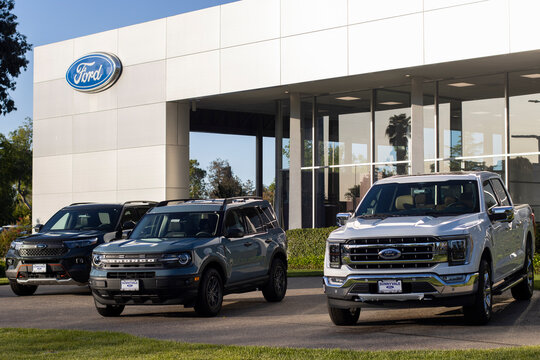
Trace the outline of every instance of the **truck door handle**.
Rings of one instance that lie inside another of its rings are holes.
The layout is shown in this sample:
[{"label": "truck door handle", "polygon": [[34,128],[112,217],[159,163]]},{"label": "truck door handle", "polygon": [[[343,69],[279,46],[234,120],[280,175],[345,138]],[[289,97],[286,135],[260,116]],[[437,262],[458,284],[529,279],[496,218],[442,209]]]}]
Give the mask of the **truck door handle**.
[{"label": "truck door handle", "polygon": [[245,241],[244,246],[248,247],[252,245],[254,243],[250,242],[246,242]]}]

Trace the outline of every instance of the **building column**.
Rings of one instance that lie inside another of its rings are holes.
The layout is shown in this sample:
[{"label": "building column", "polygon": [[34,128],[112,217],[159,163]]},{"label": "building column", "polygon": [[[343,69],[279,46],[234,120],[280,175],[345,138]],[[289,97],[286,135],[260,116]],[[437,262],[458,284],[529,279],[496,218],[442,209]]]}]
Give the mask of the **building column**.
[{"label": "building column", "polygon": [[256,183],[256,196],[263,197],[263,121],[259,120],[257,127],[256,140]]},{"label": "building column", "polygon": [[290,146],[289,185],[289,229],[302,228],[302,186],[301,169],[302,146],[301,127],[301,103],[300,94],[290,94]]},{"label": "building column", "polygon": [[190,107],[189,103],[167,102],[166,129],[166,199],[185,198],[189,198],[189,187],[190,183],[189,172],[189,144],[190,122]]},{"label": "building column", "polygon": [[282,184],[282,163],[283,155],[282,151],[283,127],[283,120],[282,105],[281,101],[276,101],[275,124],[275,184],[274,203],[274,207],[277,219],[281,227],[283,227],[282,198],[283,189]]},{"label": "building column", "polygon": [[411,78],[411,139],[410,148],[411,168],[410,173],[413,175],[424,173],[424,130],[423,107],[423,78]]}]

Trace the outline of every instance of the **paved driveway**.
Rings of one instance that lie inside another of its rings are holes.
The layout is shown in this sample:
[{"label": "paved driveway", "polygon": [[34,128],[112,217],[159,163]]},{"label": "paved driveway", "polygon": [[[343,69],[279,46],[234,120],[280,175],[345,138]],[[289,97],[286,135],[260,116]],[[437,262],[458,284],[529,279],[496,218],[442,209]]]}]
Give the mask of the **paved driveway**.
[{"label": "paved driveway", "polygon": [[358,325],[350,327],[337,327],[332,324],[328,316],[320,278],[291,278],[286,298],[280,303],[267,303],[260,292],[226,296],[221,314],[215,318],[197,318],[191,309],[184,309],[180,306],[143,306],[127,307],[120,318],[103,318],[97,314],[87,288],[54,286],[42,286],[32,297],[15,297],[7,286],[0,286],[0,327],[22,327],[119,331],[141,336],[182,341],[221,344],[282,346],[293,347],[361,349],[370,350],[401,349],[448,349],[487,348],[522,345],[540,345],[540,292],[536,292],[532,300],[528,302],[517,302],[507,295],[495,297],[494,317],[488,326],[478,327],[465,325],[459,308],[422,308],[388,309],[376,307],[365,307],[362,311]]}]

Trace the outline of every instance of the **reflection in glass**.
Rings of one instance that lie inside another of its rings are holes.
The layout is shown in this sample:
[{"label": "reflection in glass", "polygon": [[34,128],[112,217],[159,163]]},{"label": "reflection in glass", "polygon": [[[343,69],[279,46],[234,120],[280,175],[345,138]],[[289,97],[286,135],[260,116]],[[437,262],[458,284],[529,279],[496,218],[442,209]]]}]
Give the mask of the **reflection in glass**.
[{"label": "reflection in glass", "polygon": [[508,187],[514,203],[527,203],[531,205],[536,214],[540,214],[540,155],[532,155],[526,156],[511,157],[509,160],[509,182]]},{"label": "reflection in glass", "polygon": [[441,168],[449,168],[453,171],[490,171],[499,174],[504,180],[505,172],[505,161],[503,156],[499,157],[484,157],[465,159],[457,160],[459,159],[445,160],[441,162]]},{"label": "reflection in glass", "polygon": [[510,119],[511,123],[510,130],[510,153],[517,153],[540,152],[540,70],[536,70],[509,74],[509,99]]},{"label": "reflection in glass", "polygon": [[302,185],[301,189],[302,193],[302,228],[309,228],[313,226],[312,217],[312,212],[313,206],[312,202],[313,196],[313,190],[312,183],[313,181],[312,176],[313,170],[301,170],[301,179]]},{"label": "reflection in glass", "polygon": [[409,172],[409,164],[405,163],[404,164],[382,165],[375,167],[374,177],[374,181],[393,176],[398,175],[407,175]]}]

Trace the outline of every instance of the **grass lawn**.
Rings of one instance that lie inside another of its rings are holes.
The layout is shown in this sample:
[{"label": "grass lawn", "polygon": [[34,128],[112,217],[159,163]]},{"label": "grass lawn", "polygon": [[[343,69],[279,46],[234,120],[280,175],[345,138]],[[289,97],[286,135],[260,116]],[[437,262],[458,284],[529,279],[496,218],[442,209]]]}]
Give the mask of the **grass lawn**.
[{"label": "grass lawn", "polygon": [[113,359],[226,359],[254,359],[258,360],[271,359],[377,359],[443,359],[447,360],[462,359],[540,359],[540,346],[531,347],[503,348],[488,350],[445,350],[372,352],[362,351],[319,349],[302,349],[213,345],[191,344],[142,338],[120,333],[67,330],[47,330],[2,328],[0,332],[0,342],[2,346],[2,359],[94,359],[98,358]]}]

